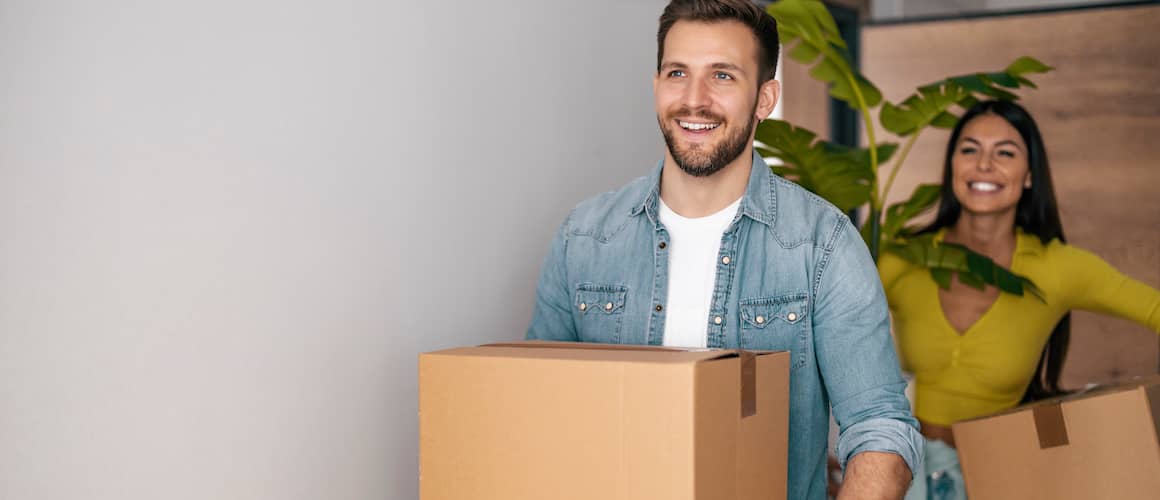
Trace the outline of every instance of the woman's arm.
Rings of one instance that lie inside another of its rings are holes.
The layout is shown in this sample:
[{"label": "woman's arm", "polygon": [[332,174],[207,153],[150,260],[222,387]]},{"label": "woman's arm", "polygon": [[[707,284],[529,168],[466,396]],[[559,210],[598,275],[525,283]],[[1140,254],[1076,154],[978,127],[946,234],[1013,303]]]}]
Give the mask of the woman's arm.
[{"label": "woman's arm", "polygon": [[1123,274],[1099,257],[1085,250],[1068,245],[1059,245],[1051,249],[1058,257],[1057,271],[1061,280],[1060,300],[1070,309],[1082,309],[1121,317],[1144,325],[1160,334],[1160,291]]}]

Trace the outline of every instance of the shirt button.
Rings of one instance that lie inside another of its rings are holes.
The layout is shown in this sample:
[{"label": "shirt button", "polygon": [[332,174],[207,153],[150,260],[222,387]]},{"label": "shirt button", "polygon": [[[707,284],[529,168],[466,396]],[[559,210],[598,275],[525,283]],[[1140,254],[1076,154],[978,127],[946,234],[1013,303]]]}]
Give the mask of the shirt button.
[{"label": "shirt button", "polygon": [[658,304],[655,306],[655,310],[658,312],[662,311],[663,307],[662,305]]},{"label": "shirt button", "polygon": [[796,313],[790,312],[787,316],[788,321],[796,321],[797,317]]},{"label": "shirt button", "polygon": [[765,320],[764,316],[757,316],[755,319],[756,323],[761,324],[762,324],[766,321]]},{"label": "shirt button", "polygon": [[721,324],[723,320],[722,317],[718,316],[716,316],[713,321],[715,323],[713,324],[719,325]]},{"label": "shirt button", "polygon": [[659,243],[658,246],[661,249],[665,249],[667,245],[666,246],[666,242],[663,241]]},{"label": "shirt button", "polygon": [[579,308],[581,311],[585,311],[587,308],[587,304],[585,303],[581,303],[580,305],[579,303]]},{"label": "shirt button", "polygon": [[731,260],[728,256],[724,256],[721,260],[724,265],[728,265],[731,261]]},{"label": "shirt button", "polygon": [[610,302],[605,305],[605,310],[610,311],[613,309],[613,303]]}]

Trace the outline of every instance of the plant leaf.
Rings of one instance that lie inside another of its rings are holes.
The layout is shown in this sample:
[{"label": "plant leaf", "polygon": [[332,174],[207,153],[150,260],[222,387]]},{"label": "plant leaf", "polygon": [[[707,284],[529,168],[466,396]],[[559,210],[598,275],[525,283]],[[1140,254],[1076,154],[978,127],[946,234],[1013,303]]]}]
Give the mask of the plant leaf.
[{"label": "plant leaf", "polygon": [[846,102],[855,109],[867,111],[882,103],[882,94],[872,83],[854,69],[836,24],[823,3],[818,0],[780,0],[769,5],[766,11],[777,20],[780,37],[784,47],[797,43],[787,55],[792,59],[807,65],[814,65],[810,73],[814,78],[830,84],[830,94],[835,98]]},{"label": "plant leaf", "polygon": [[958,118],[948,111],[955,106],[967,108],[978,102],[977,96],[1017,101],[1018,96],[1007,89],[1035,88],[1035,84],[1023,75],[1051,71],[1050,67],[1033,58],[1024,56],[1013,62],[1003,71],[988,73],[978,73],[949,77],[941,81],[919,87],[916,92],[897,105],[887,102],[883,104],[879,114],[880,122],[887,130],[904,137],[917,132],[930,125],[940,128],[953,128]]},{"label": "plant leaf", "polygon": [[1044,300],[1042,292],[1030,279],[1012,272],[994,263],[990,258],[972,251],[964,246],[956,244],[936,241],[931,233],[907,238],[898,238],[884,243],[882,248],[914,264],[930,269],[932,277],[943,289],[949,288],[951,273],[957,273],[960,281],[969,286],[991,285],[996,287],[1003,292],[1021,296],[1028,293],[1040,300]]},{"label": "plant leaf", "polygon": [[959,272],[961,273],[956,273],[961,283],[981,291],[985,288],[986,284],[980,276],[976,274]]},{"label": "plant leaf", "polygon": [[930,271],[932,277],[940,287],[945,290],[949,289],[951,285],[951,281],[953,273],[945,269],[937,268],[931,268]]},{"label": "plant leaf", "polygon": [[[870,197],[870,182],[875,174],[870,166],[868,150],[840,146],[817,140],[814,132],[794,126],[782,120],[770,119],[759,122],[755,138],[757,151],[764,158],[776,158],[784,164],[770,166],[774,173],[793,181],[837,206],[845,212],[869,202]],[[889,144],[879,147],[880,154],[891,155],[898,145]]]},{"label": "plant leaf", "polygon": [[1010,74],[1018,76],[1028,73],[1044,73],[1053,70],[1054,68],[1045,64],[1034,58],[1027,56],[1022,56],[1008,66],[1005,71]]},{"label": "plant leaf", "polygon": [[907,222],[931,208],[939,199],[941,191],[941,184],[923,184],[916,187],[910,198],[904,201],[890,205],[885,212],[885,220],[882,230],[882,237],[887,240],[892,240],[898,237],[902,236]]}]

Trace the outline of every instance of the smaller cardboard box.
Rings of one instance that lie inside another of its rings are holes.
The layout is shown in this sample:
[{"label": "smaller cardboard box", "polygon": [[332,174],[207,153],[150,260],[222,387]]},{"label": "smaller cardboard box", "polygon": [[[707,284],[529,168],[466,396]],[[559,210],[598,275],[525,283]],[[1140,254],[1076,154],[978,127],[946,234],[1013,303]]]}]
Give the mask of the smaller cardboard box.
[{"label": "smaller cardboard box", "polygon": [[954,424],[953,431],[969,498],[973,500],[1074,500],[1084,499],[1160,500],[1160,376],[1152,376],[1132,383],[1030,404],[999,414]]},{"label": "smaller cardboard box", "polygon": [[730,350],[683,350],[651,347],[542,342],[517,343],[453,349],[423,354],[419,358],[420,456],[420,499],[427,500],[775,500],[786,498],[789,353],[758,353]]}]

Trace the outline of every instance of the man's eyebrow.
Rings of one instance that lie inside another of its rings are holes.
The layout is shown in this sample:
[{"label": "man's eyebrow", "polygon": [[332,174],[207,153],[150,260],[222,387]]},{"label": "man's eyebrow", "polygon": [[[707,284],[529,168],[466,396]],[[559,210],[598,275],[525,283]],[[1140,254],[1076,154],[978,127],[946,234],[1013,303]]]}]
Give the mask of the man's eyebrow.
[{"label": "man's eyebrow", "polygon": [[[726,70],[742,74],[747,74],[743,68],[736,64],[725,62],[718,62],[710,65],[711,68],[717,70]],[[688,65],[678,61],[671,61],[665,62],[661,65],[661,70],[670,69],[688,69]]]},{"label": "man's eyebrow", "polygon": [[728,70],[744,74],[746,73],[744,69],[736,64],[724,62],[719,62],[711,65],[712,69],[721,69]]}]

